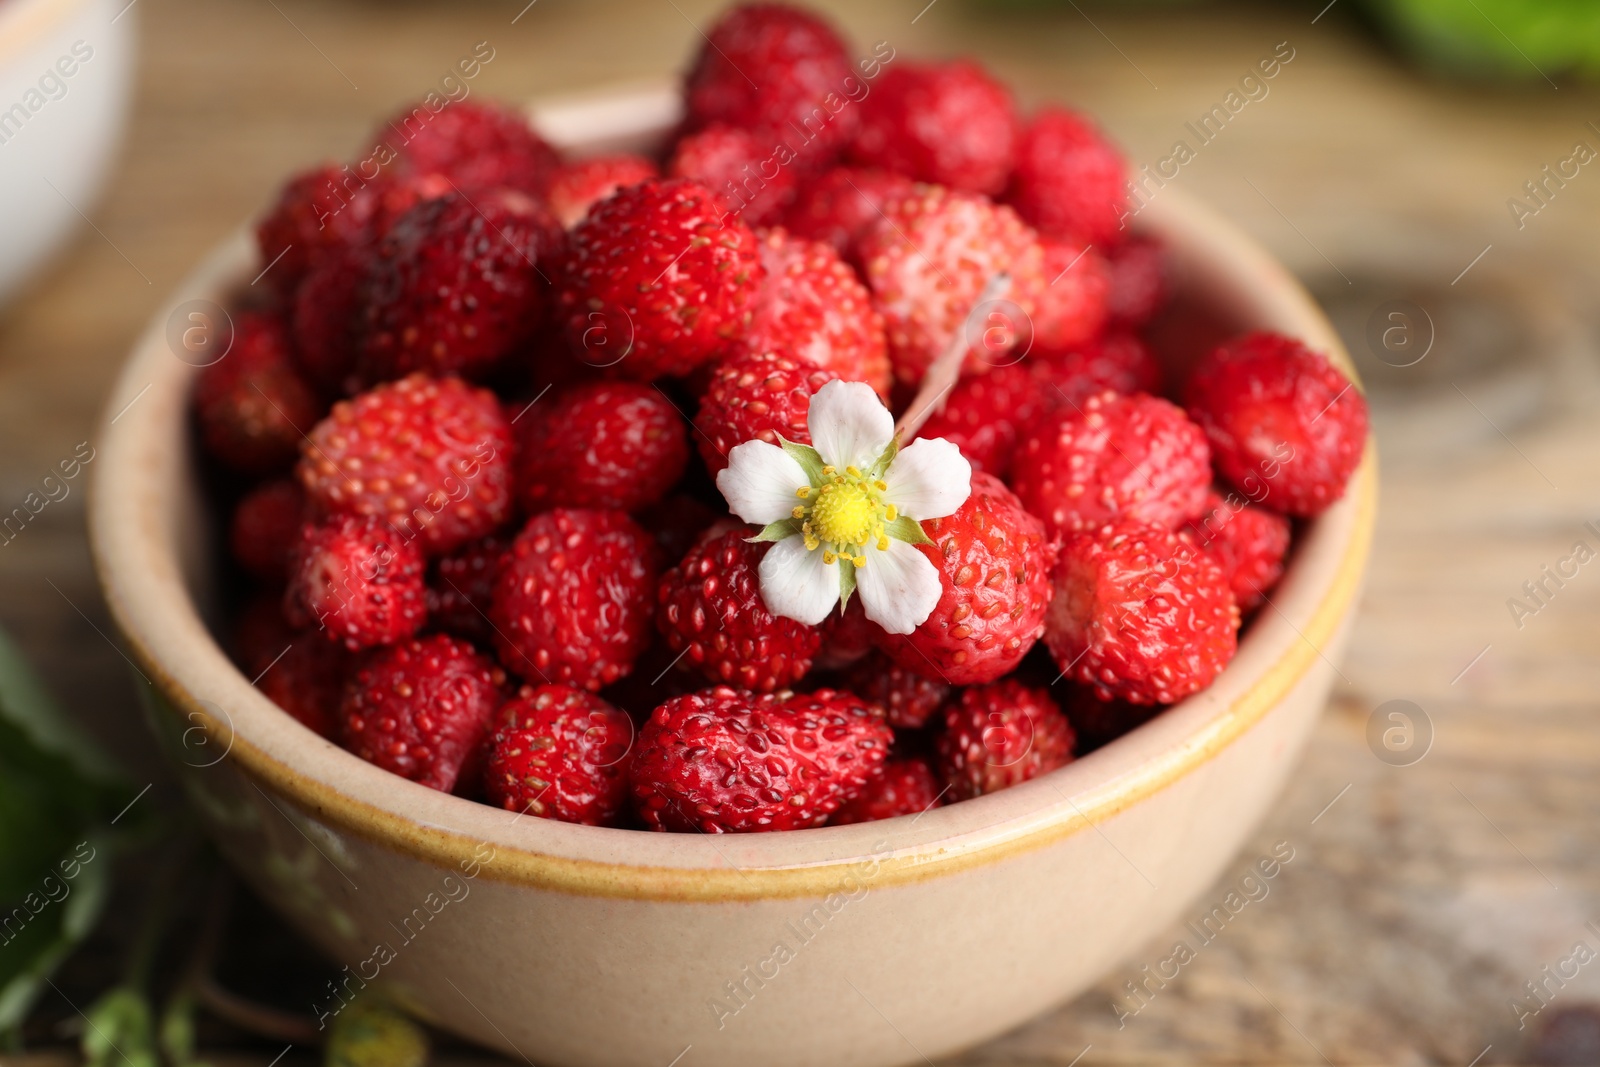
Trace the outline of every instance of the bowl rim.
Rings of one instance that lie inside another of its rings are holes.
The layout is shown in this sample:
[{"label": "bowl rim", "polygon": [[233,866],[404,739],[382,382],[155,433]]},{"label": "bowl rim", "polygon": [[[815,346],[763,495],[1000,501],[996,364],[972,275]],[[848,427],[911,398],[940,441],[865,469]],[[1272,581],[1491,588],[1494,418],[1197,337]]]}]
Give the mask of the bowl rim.
[{"label": "bowl rim", "polygon": [[[1377,456],[1371,439],[1343,499],[1303,529],[1281,585],[1240,642],[1239,653],[1213,684],[1128,734],[1054,772],[995,794],[884,822],[748,835],[655,834],[534,819],[414,784],[366,762],[319,737],[276,707],[232,664],[207,628],[183,578],[198,556],[185,542],[180,517],[194,518],[182,488],[190,470],[187,398],[196,369],[176,358],[166,343],[168,309],[195,297],[222,303],[250,279],[257,265],[248,227],[217,248],[157,311],[130,355],[106,405],[87,507],[91,548],[102,589],[128,651],[147,684],[236,764],[267,800],[282,810],[262,784],[313,818],[399,853],[445,868],[478,864],[487,877],[571,894],[665,901],[752,900],[851,892],[868,878],[874,886],[907,884],[997,862],[1093,828],[1205,766],[1264,717],[1321,662],[1333,669],[1321,649],[1336,638],[1357,596],[1375,522]],[[1337,334],[1300,284],[1257,244],[1176,187],[1147,202],[1138,222],[1166,241],[1190,290],[1235,321],[1290,334],[1327,354],[1361,385]],[[660,128],[662,87],[634,90],[650,132]]]}]

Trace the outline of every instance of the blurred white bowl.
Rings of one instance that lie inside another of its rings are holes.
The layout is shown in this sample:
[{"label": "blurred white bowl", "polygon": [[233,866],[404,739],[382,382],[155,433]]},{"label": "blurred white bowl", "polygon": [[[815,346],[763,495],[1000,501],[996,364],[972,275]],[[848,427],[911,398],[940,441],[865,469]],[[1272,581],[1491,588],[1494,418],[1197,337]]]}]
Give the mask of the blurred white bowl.
[{"label": "blurred white bowl", "polygon": [[127,0],[0,0],[0,219],[0,305],[14,295],[25,279],[81,225],[102,185],[125,123],[131,95],[135,13]]}]

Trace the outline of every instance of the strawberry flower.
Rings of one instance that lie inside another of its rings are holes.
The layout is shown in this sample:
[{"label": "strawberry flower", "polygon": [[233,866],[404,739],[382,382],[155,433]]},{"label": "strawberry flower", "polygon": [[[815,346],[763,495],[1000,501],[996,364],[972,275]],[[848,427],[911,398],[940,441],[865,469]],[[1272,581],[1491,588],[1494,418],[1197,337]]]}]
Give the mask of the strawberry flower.
[{"label": "strawberry flower", "polygon": [[752,540],[775,542],[759,565],[761,593],[769,612],[810,625],[821,624],[836,604],[846,605],[853,592],[859,591],[866,616],[889,633],[908,634],[929,617],[942,592],[937,569],[914,545],[931,543],[920,522],[953,514],[970,494],[971,466],[954,443],[939,438],[919,440],[901,450],[891,415],[868,384],[835,380],[826,384],[811,398],[807,425],[814,445],[749,441],[734,446],[716,483],[736,516],[764,527]]}]

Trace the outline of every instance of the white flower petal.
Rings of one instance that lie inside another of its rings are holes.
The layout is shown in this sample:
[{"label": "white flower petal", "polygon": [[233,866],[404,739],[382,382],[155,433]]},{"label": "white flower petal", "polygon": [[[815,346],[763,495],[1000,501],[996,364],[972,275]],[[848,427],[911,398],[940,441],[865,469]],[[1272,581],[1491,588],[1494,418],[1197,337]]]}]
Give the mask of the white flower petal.
[{"label": "white flower petal", "polygon": [[899,453],[886,471],[884,499],[897,507],[899,511],[918,520],[940,518],[954,513],[970,495],[971,465],[955,444],[942,438],[916,440]]},{"label": "white flower petal", "polygon": [[732,512],[748,523],[764,526],[774,521],[790,518],[794,507],[801,502],[795,491],[809,483],[806,474],[798,462],[776,445],[760,441],[747,441],[735,446],[728,454],[729,465],[717,475],[716,481]]},{"label": "white flower petal", "polygon": [[808,411],[808,427],[813,445],[826,463],[841,469],[851,465],[865,470],[886,448],[894,433],[894,418],[871,387],[865,383],[836,380],[825,384],[811,399]]},{"label": "white flower petal", "polygon": [[861,598],[866,617],[890,633],[909,634],[928,618],[941,597],[941,584],[938,571],[922,552],[906,542],[890,540],[888,549],[883,552],[870,547],[866,552],[866,565],[856,567],[857,591]]},{"label": "white flower petal", "polygon": [[823,622],[838,601],[840,592],[839,563],[823,564],[823,550],[808,551],[802,538],[795,536],[774,543],[759,564],[760,589],[768,612],[813,626]]}]

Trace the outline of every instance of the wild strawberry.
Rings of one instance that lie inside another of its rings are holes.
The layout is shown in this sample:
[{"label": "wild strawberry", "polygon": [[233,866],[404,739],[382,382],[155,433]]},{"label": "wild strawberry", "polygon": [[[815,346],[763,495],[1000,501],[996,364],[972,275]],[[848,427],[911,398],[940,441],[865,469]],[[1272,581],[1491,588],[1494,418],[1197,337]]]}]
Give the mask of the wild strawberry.
[{"label": "wild strawberry", "polygon": [[1050,599],[1049,571],[1053,556],[1041,521],[1025,511],[1016,496],[992,475],[974,471],[968,500],[951,516],[922,523],[933,543],[917,546],[940,571],[941,597],[928,619],[910,635],[883,635],[879,645],[895,662],[911,670],[931,674],[954,686],[990,682],[1011,671],[1040,637]]},{"label": "wild strawberry", "polygon": [[1141,394],[1129,396],[1106,392],[1052,414],[1033,426],[1019,446],[1014,464],[1013,487],[1026,508],[1045,522],[1052,535],[1099,527],[1114,517],[1125,516],[1174,528],[1201,513],[1210,483],[1210,455],[1203,432],[1177,407],[1162,399]]},{"label": "wild strawberry", "polygon": [[1015,154],[1015,168],[1007,198],[1022,217],[1043,234],[1109,249],[1124,236],[1122,227],[1127,205],[1127,163],[1120,152],[1088,119],[1064,107],[1046,106],[1038,111],[1022,132]]},{"label": "wild strawberry", "polygon": [[1109,282],[1108,307],[1112,323],[1128,328],[1140,326],[1153,317],[1165,302],[1167,295],[1166,254],[1164,245],[1156,238],[1135,235],[1109,250],[1107,257]]},{"label": "wild strawberry", "polygon": [[974,468],[1003,478],[1009,472],[1021,431],[1051,408],[1052,397],[1025,363],[1001,365],[986,374],[962,377],[946,396],[942,409],[930,417],[917,434],[922,438],[944,438],[955,443]]},{"label": "wild strawberry", "polygon": [[524,115],[497,105],[457,100],[437,110],[420,101],[401,110],[373,133],[375,142],[397,152],[400,171],[418,174],[436,173],[446,176],[454,185],[470,194],[501,187],[542,198],[559,164],[557,153],[532,129]]},{"label": "wild strawberry", "polygon": [[[918,384],[927,368],[961,330],[981,293],[996,274],[1009,273],[1012,286],[1004,299],[1031,317],[1039,294],[1049,282],[1043,275],[1043,250],[1034,233],[1008,208],[991,204],[983,196],[918,185],[915,192],[886,203],[883,217],[863,236],[858,251],[876,305],[884,317],[896,376],[904,383]],[[966,370],[980,374],[1005,358],[1015,340],[1013,329],[992,343],[987,328],[983,339],[971,338]]]},{"label": "wild strawberry", "polygon": [[1093,248],[1041,236],[1040,242],[1044,251],[1043,274],[1047,283],[1036,299],[1031,322],[1031,346],[1028,353],[1036,356],[1068,351],[1091,342],[1103,332],[1108,316],[1109,279],[1105,260]]},{"label": "wild strawberry", "polygon": [[951,691],[951,686],[938,678],[901,666],[879,653],[874,653],[858,661],[843,675],[843,683],[864,701],[882,710],[891,726],[897,729],[920,729],[944,703]]},{"label": "wild strawberry", "polygon": [[730,8],[705,35],[705,42],[685,80],[684,95],[689,129],[699,129],[716,122],[760,132],[784,144],[810,171],[826,165],[840,152],[855,127],[858,107],[849,104],[843,94],[857,80],[844,43],[825,21],[806,11],[778,3],[749,3]]},{"label": "wild strawberry", "polygon": [[1209,685],[1234,655],[1240,613],[1222,570],[1210,556],[1167,527],[1125,517],[1065,538],[1054,574],[1055,593],[1047,619],[1045,642],[1062,673],[1093,688],[1102,700],[1120,698],[1136,704],[1171,704]]},{"label": "wild strawberry", "polygon": [[903,175],[873,168],[835,167],[815,180],[803,183],[794,202],[784,217],[783,224],[795,236],[828,243],[847,262],[853,261],[858,240],[880,219],[883,204],[912,191],[914,183]]},{"label": "wild strawberry", "polygon": [[728,465],[727,454],[736,445],[753,439],[776,444],[778,436],[796,443],[811,443],[807,423],[811,395],[838,376],[800,358],[770,354],[754,354],[731,358],[716,365],[695,419],[696,444],[707,467],[714,476]]},{"label": "wild strawberry", "polygon": [[594,360],[611,375],[643,380],[685,374],[711,358],[746,328],[754,300],[764,275],[754,233],[740,219],[725,219],[712,191],[688,179],[650,180],[621,190],[595,207],[570,233],[570,251],[559,280],[561,313],[570,343],[577,352],[591,352],[603,345],[608,362]]},{"label": "wild strawberry", "polygon": [[296,290],[289,310],[296,365],[325,394],[348,395],[360,388],[356,372],[367,289],[366,271],[372,255],[366,243],[354,243],[329,250],[310,268]]},{"label": "wild strawberry", "polygon": [[1137,334],[1122,330],[1113,330],[1092,341],[1062,351],[1035,353],[1030,365],[1044,384],[1046,395],[1055,407],[1081,405],[1091,397],[1108,390],[1122,394],[1159,393],[1163,378],[1162,368],[1149,348]]},{"label": "wild strawberry", "polygon": [[853,598],[844,611],[831,613],[819,628],[823,640],[813,662],[819,670],[842,670],[870,655],[885,633],[877,624],[866,618],[860,597]]},{"label": "wild strawberry", "polygon": [[339,713],[341,742],[350,752],[395,774],[443,792],[451,792],[489,730],[492,717],[503,699],[504,671],[468,643],[435,634],[381,650],[360,667],[347,685]]},{"label": "wild strawberry", "polygon": [[303,447],[297,474],[312,503],[330,513],[381,516],[397,537],[415,538],[427,553],[438,556],[492,532],[511,515],[512,454],[510,429],[494,395],[453,378],[435,379],[418,374],[377,387],[335,406],[331,414],[313,429]]},{"label": "wild strawberry", "polygon": [[528,679],[595,691],[626,676],[649,643],[656,579],[654,548],[648,535],[621,511],[556,509],[531,518],[512,544],[494,592],[491,614],[497,633],[497,652],[507,668]]},{"label": "wild strawberry", "polygon": [[297,628],[320,627],[326,639],[343,642],[352,651],[393,643],[415,634],[425,620],[423,559],[415,542],[396,534],[383,519],[370,516],[336,515],[323,525],[306,524],[302,529],[290,567],[283,608],[288,621]]},{"label": "wild strawberry", "polygon": [[805,677],[821,641],[821,631],[788,618],[771,616],[761,596],[759,565],[770,545],[748,541],[755,529],[741,526],[693,547],[678,565],[664,573],[658,588],[657,627],[673,651],[684,654],[680,663],[703,674],[711,683],[764,692],[787,687]]},{"label": "wild strawberry", "polygon": [[1219,473],[1253,500],[1294,516],[1315,517],[1342,496],[1349,478],[1363,457],[1368,429],[1367,405],[1361,391],[1323,356],[1294,339],[1260,331],[1221,345],[1205,356],[1193,370],[1185,391],[1185,405],[1209,438]]},{"label": "wild strawberry", "polygon": [[267,582],[281,582],[286,578],[295,540],[300,531],[305,507],[305,496],[298,484],[288,479],[277,479],[258,486],[245,495],[234,509],[229,528],[229,548],[234,559],[252,576]]},{"label": "wild strawberry", "polygon": [[1182,529],[1219,564],[1242,611],[1249,611],[1261,603],[1283,573],[1283,562],[1290,543],[1291,530],[1289,520],[1278,513],[1251,504],[1236,494],[1223,495],[1213,492],[1208,494],[1205,510],[1202,516],[1187,523]]},{"label": "wild strawberry", "polygon": [[828,821],[829,826],[875,821],[905,815],[915,816],[940,805],[941,796],[944,791],[926,761],[919,758],[895,758],[887,761],[882,774],[868,782],[860,795],[844,804]]},{"label": "wild strawberry", "polygon": [[257,223],[256,238],[266,282],[287,298],[293,296],[306,273],[326,252],[366,241],[374,214],[379,210],[381,183],[369,183],[345,167],[329,163],[299,173],[285,183],[273,208]]},{"label": "wild strawberry", "polygon": [[510,544],[509,539],[498,535],[490,536],[471,542],[434,562],[425,588],[429,627],[486,646],[493,644],[494,630],[489,617],[494,590]]},{"label": "wild strawberry", "polygon": [[659,176],[656,164],[642,156],[625,153],[587,158],[562,164],[553,177],[546,198],[549,207],[564,228],[570,229],[583,218],[594,204],[611,196],[616,190]]},{"label": "wild strawberry", "polygon": [[1081,755],[1103,746],[1153,718],[1164,709],[1159,705],[1136,705],[1120,699],[1102,700],[1091,686],[1064,683],[1063,709],[1078,738],[1077,751]]},{"label": "wild strawberry", "polygon": [[1012,677],[990,684],[965,688],[945,712],[943,731],[936,740],[941,775],[950,788],[951,800],[969,799],[1009,788],[1071,762],[1076,740],[1073,728],[1046,690],[1027,686]]},{"label": "wild strawberry", "polygon": [[489,802],[510,810],[566,822],[593,825],[614,825],[627,804],[634,726],[625,713],[590,693],[560,685],[525,686],[495,714],[485,778]]},{"label": "wild strawberry", "polygon": [[681,137],[666,167],[668,176],[696,180],[714,192],[719,198],[723,210],[753,226],[769,225],[779,219],[795,195],[798,175],[794,167],[781,164],[775,154],[773,138],[742,128],[715,123]]},{"label": "wild strawberry", "polygon": [[881,75],[869,96],[860,103],[861,119],[849,152],[856,162],[901,173],[915,179],[973,193],[997,195],[1005,188],[1015,157],[1020,123],[1010,91],[976,64],[965,59],[939,64],[897,63]]},{"label": "wild strawberry", "polygon": [[761,235],[761,253],[767,276],[757,298],[752,320],[740,347],[747,354],[771,353],[805,359],[845,380],[866,382],[882,395],[888,395],[891,372],[882,317],[873,307],[871,297],[853,270],[827,245],[792,236],[779,226]]},{"label": "wild strawberry", "polygon": [[283,617],[282,597],[262,596],[250,602],[241,615],[235,636],[235,659],[255,687],[297,721],[324,738],[335,739],[336,715],[352,659],[343,646],[324,639],[320,634],[291,628]]},{"label": "wild strawberry", "polygon": [[650,829],[717,833],[783,830],[822,825],[842,804],[856,797],[881,772],[893,734],[885,721],[850,694],[823,689],[809,694],[759,694],[717,686],[658,706],[640,732],[632,773],[635,807]]},{"label": "wild strawberry", "polygon": [[280,318],[264,313],[247,312],[234,317],[232,344],[221,359],[205,367],[197,377],[194,398],[202,442],[210,455],[236,471],[257,475],[274,474],[290,466],[305,433],[325,408],[292,363],[287,332]]},{"label": "wild strawberry", "polygon": [[678,560],[708,535],[708,531],[716,524],[729,528],[736,522],[724,511],[716,511],[702,500],[683,492],[678,492],[643,510],[638,517],[641,526],[651,532],[660,550],[660,558],[664,560]]},{"label": "wild strawberry", "polygon": [[613,508],[632,512],[660,500],[678,482],[688,462],[689,452],[684,421],[670,400],[653,386],[631,382],[592,382],[572,387],[550,400],[532,405],[519,420],[517,473],[518,495],[529,512],[555,507]]},{"label": "wild strawberry", "polygon": [[482,377],[496,368],[506,357],[527,344],[545,320],[548,282],[565,241],[557,221],[533,199],[517,191],[495,189],[447,196],[423,202],[401,216],[374,249],[368,274],[367,307],[360,362],[368,381],[390,380],[414,371]]}]

